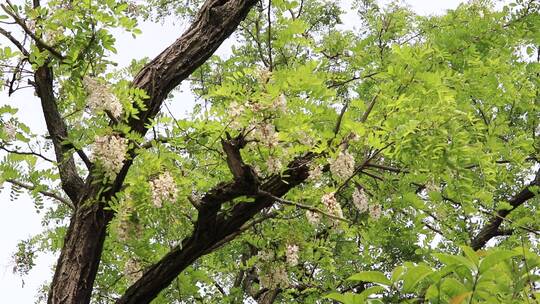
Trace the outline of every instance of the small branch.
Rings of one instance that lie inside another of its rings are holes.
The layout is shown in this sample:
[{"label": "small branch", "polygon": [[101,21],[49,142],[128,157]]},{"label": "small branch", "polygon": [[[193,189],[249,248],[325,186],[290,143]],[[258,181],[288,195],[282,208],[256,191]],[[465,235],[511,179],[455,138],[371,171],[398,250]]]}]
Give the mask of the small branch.
[{"label": "small branch", "polygon": [[[69,207],[72,210],[74,210],[74,207],[72,203],[64,198],[55,193],[43,190],[37,191],[44,196],[49,197],[55,199]],[[26,189],[30,191],[34,191],[36,188],[36,186],[27,184],[24,183],[13,179],[7,179],[6,182],[8,182],[19,187]]]},{"label": "small branch", "polygon": [[[11,9],[7,7],[3,4],[0,4],[0,6],[7,14],[13,18],[18,25],[22,27],[26,34],[28,34],[36,43],[39,47],[48,51],[54,56],[63,61],[65,57],[53,48],[38,37],[30,30],[22,19],[15,13]],[[11,2],[8,0],[6,0],[10,7],[12,6]]]},{"label": "small branch", "polygon": [[0,34],[1,34],[11,41],[26,57],[29,57],[29,53],[24,47],[16,38],[11,35],[11,33],[2,28],[0,28]]},{"label": "small branch", "polygon": [[3,145],[0,145],[0,149],[1,149],[9,153],[21,155],[29,155],[38,157],[48,162],[54,163],[55,161],[39,153],[33,151],[27,152],[29,151],[22,151],[14,150],[10,149]]},{"label": "small branch", "polygon": [[322,214],[333,219],[334,219],[348,223],[350,223],[350,221],[344,218],[328,213],[317,208],[299,203],[294,202],[284,199],[275,196],[270,193],[263,191],[259,191],[258,194],[272,199],[283,204],[297,207],[303,209]]},{"label": "small branch", "polygon": [[360,122],[364,123],[367,119],[373,108],[378,96],[378,92],[376,95],[374,95],[372,99],[368,105],[368,106],[363,114],[363,115],[360,120]]}]

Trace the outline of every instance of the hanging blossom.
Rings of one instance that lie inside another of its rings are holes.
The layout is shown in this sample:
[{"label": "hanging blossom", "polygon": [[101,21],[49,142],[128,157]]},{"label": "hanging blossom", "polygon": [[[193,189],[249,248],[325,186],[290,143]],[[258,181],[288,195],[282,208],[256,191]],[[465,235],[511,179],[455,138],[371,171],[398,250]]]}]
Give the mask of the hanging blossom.
[{"label": "hanging blossom", "polygon": [[122,105],[118,98],[113,94],[108,86],[99,82],[97,79],[89,77],[84,77],[83,83],[88,93],[88,100],[87,102],[88,106],[92,112],[97,113],[104,111],[108,111],[113,117],[118,118],[122,115],[123,109]]},{"label": "hanging blossom", "polygon": [[272,106],[273,110],[284,112],[286,112],[287,108],[287,102],[286,98],[284,94],[280,94],[274,101]]},{"label": "hanging blossom", "polygon": [[328,212],[329,213],[338,217],[343,218],[343,215],[342,210],[340,205],[337,201],[335,197],[335,192],[330,192],[332,193],[325,194],[322,196],[321,201],[322,203],[325,207]]},{"label": "hanging blossom", "polygon": [[141,267],[139,263],[136,259],[132,258],[129,258],[125,264],[124,270],[124,274],[127,279],[130,283],[132,283],[138,280],[142,275],[142,271]]},{"label": "hanging blossom", "polygon": [[7,137],[7,141],[12,141],[16,139],[17,131],[17,127],[11,122],[6,122],[3,127],[3,130]]},{"label": "hanging blossom", "polygon": [[279,266],[268,269],[268,271],[263,271],[259,269],[258,273],[260,281],[262,287],[270,289],[282,288],[286,288],[289,284],[289,280],[287,272],[283,265],[279,265]]},{"label": "hanging blossom", "polygon": [[374,220],[378,220],[381,216],[382,212],[382,208],[380,204],[373,204],[369,206],[369,214]]},{"label": "hanging blossom", "polygon": [[321,217],[320,213],[307,210],[306,213],[306,217],[308,222],[312,225],[316,225],[320,223]]},{"label": "hanging blossom", "polygon": [[175,201],[177,197],[176,184],[171,174],[167,171],[162,173],[155,179],[149,182],[150,184],[153,205],[154,204],[156,207],[161,208],[163,204],[163,202],[168,201]]},{"label": "hanging blossom", "polygon": [[320,179],[323,173],[323,169],[321,165],[316,165],[312,167],[311,167],[309,171],[308,181],[316,181]]},{"label": "hanging blossom", "polygon": [[262,84],[266,84],[268,82],[272,75],[272,73],[269,69],[263,68],[257,70],[257,76],[261,82]]},{"label": "hanging blossom", "polygon": [[266,122],[265,123],[259,124],[255,126],[254,135],[259,141],[270,148],[275,147],[278,145],[278,134],[279,133],[275,132],[275,128],[273,124]]},{"label": "hanging blossom", "polygon": [[232,117],[237,117],[243,114],[245,109],[244,106],[237,104],[239,103],[233,102],[229,104],[228,110],[228,114]]},{"label": "hanging blossom", "polygon": [[287,263],[291,266],[294,266],[298,265],[299,255],[299,249],[298,245],[294,244],[288,244],[286,248],[286,259]]},{"label": "hanging blossom", "polygon": [[368,209],[368,198],[363,189],[361,189],[355,188],[355,189],[352,196],[353,200],[353,203],[360,213],[366,212]]},{"label": "hanging blossom", "polygon": [[103,136],[96,136],[92,149],[93,150],[92,159],[98,161],[108,177],[112,179],[116,177],[116,175],[122,167],[128,148],[128,140],[117,135],[107,135]]},{"label": "hanging blossom", "polygon": [[281,162],[278,158],[274,156],[269,156],[266,162],[268,168],[268,172],[272,174],[278,174],[281,172],[282,168],[283,167]]},{"label": "hanging blossom", "polygon": [[355,161],[352,155],[348,151],[344,151],[339,153],[338,157],[330,163],[330,170],[333,175],[339,178],[344,180],[352,176],[354,172]]},{"label": "hanging blossom", "polygon": [[440,192],[441,189],[440,189],[439,185],[438,185],[432,180],[425,185],[426,192]]}]

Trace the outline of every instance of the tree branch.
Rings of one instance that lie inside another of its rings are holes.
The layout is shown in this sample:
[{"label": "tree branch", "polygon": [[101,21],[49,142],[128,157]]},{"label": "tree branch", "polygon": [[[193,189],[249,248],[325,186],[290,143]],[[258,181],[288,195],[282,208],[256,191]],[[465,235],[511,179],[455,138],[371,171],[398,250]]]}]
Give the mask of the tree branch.
[{"label": "tree branch", "polygon": [[494,237],[500,235],[500,227],[506,217],[514,210],[535,196],[535,195],[530,189],[531,186],[540,186],[540,169],[536,174],[535,179],[526,187],[509,200],[509,203],[512,207],[512,209],[499,210],[487,223],[478,233],[471,241],[471,246],[474,250],[478,250],[485,246],[486,243]]},{"label": "tree branch", "polygon": [[[59,195],[53,192],[42,190],[37,191],[44,196],[52,198],[62,203],[68,207],[72,210],[74,210],[74,207],[72,203]],[[36,188],[36,186],[28,184],[12,179],[7,179],[6,182],[8,182],[19,187],[26,189],[30,191],[34,191]]]}]

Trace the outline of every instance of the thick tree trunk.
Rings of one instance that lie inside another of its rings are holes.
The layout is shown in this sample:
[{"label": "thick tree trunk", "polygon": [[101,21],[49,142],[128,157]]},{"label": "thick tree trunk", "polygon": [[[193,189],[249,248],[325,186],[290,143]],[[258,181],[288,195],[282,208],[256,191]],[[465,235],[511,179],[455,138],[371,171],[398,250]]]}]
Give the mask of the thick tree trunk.
[{"label": "thick tree trunk", "polygon": [[60,257],[58,261],[55,273],[49,294],[48,303],[89,303],[93,285],[101,257],[104,241],[106,234],[107,223],[111,220],[112,216],[111,211],[105,211],[102,204],[96,202],[82,207],[77,210],[71,221]]},{"label": "thick tree trunk", "polygon": [[[207,0],[201,8],[192,25],[181,37],[146,66],[141,71],[135,78],[133,86],[144,89],[150,97],[145,101],[146,109],[138,116],[142,119],[133,119],[129,121],[131,129],[142,134],[147,133],[146,125],[159,111],[162,103],[169,93],[173,89],[211,56],[227,37],[231,35],[238,25],[247,15],[256,0]],[[50,289],[48,300],[48,304],[86,304],[90,302],[94,282],[101,257],[108,224],[114,216],[112,212],[104,210],[104,203],[91,202],[96,196],[84,195],[85,199],[79,199],[85,193],[98,193],[85,188],[93,183],[89,180],[84,188],[79,181],[74,184],[66,173],[66,185],[81,185],[79,195],[72,195],[77,202],[77,209],[71,220]],[[103,197],[112,197],[120,189],[131,162],[126,162],[115,182],[111,186],[111,190]],[[176,256],[175,260],[181,259],[181,269],[186,267],[199,255],[183,251],[180,257]],[[169,279],[151,284],[157,290],[143,297],[141,301],[132,303],[144,303],[165,287],[164,283],[169,282]],[[203,244],[193,243],[187,247],[198,253]],[[47,93],[52,93],[52,76],[47,81]],[[44,105],[44,113],[52,106],[53,99],[47,99],[48,105]],[[63,139],[57,138],[58,142]]]}]

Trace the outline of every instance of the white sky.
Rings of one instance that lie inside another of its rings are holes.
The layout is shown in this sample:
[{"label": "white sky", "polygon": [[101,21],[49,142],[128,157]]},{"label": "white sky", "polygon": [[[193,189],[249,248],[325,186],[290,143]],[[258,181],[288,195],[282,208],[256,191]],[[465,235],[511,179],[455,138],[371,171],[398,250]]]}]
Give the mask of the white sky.
[{"label": "white sky", "polygon": [[[51,280],[53,272],[51,268],[57,258],[52,255],[42,255],[36,260],[36,265],[29,275],[24,278],[25,284],[23,288],[21,278],[12,273],[12,256],[19,241],[41,232],[41,215],[36,213],[32,202],[27,195],[23,195],[15,202],[9,201],[9,191],[4,190],[0,195],[0,293],[3,303],[34,303],[37,290],[45,281]],[[141,25],[143,33],[134,40],[129,34],[118,33],[116,47],[119,54],[113,58],[122,66],[126,66],[133,59],[138,59],[147,56],[151,58],[158,54],[181,34],[183,27],[178,25],[145,23]],[[34,131],[42,130],[43,126],[41,113],[36,111],[36,99],[30,90],[26,90],[9,99],[10,104],[14,102],[21,108],[19,113],[22,121],[31,126]],[[463,1],[457,0],[409,0],[407,1],[418,14],[442,14],[445,10],[454,8]],[[186,104],[191,105],[192,96],[184,92],[179,98],[183,104],[183,111],[187,110]],[[0,105],[4,104],[9,100],[5,93],[0,93]],[[220,50],[225,52],[231,43],[226,42]],[[352,20],[346,16],[342,22],[353,24]]]}]

